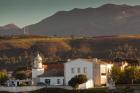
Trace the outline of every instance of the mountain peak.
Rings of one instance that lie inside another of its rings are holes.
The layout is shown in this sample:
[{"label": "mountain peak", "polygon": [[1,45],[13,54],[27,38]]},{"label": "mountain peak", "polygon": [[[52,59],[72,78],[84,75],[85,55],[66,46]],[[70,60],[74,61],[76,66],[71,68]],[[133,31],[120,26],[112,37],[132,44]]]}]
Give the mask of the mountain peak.
[{"label": "mountain peak", "polygon": [[0,36],[9,35],[7,36],[12,35],[19,35],[23,34],[23,33],[19,27],[14,24],[6,24],[8,25],[0,26]]},{"label": "mountain peak", "polygon": [[3,28],[8,29],[20,29],[17,25],[13,24],[8,24],[4,26],[3,27]]}]

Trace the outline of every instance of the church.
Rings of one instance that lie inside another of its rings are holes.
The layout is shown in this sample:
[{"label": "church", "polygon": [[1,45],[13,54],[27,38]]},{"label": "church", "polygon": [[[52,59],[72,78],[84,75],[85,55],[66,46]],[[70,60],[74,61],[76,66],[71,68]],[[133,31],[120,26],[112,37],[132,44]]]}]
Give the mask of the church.
[{"label": "church", "polygon": [[90,59],[84,59],[80,58],[71,60],[70,59],[66,62],[62,63],[49,63],[48,66],[47,70],[44,70],[44,67],[42,62],[42,58],[38,53],[34,60],[32,68],[32,76],[33,84],[36,85],[38,83],[43,83],[49,86],[57,86],[59,85],[68,86],[68,83],[70,79],[76,75],[82,74],[86,75],[88,79],[86,83],[80,85],[79,88],[84,89],[88,88],[92,88],[98,86],[106,85],[107,83],[107,76],[109,72],[110,72],[113,65],[113,64],[105,62],[102,61],[96,58]]}]

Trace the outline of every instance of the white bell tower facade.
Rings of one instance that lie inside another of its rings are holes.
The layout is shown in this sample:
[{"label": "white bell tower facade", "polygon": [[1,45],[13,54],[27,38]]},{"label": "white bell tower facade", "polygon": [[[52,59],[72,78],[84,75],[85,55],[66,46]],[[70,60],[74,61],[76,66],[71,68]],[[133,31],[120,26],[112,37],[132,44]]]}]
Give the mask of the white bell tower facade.
[{"label": "white bell tower facade", "polygon": [[44,68],[42,62],[42,58],[39,54],[38,52],[37,55],[34,59],[32,67],[32,77],[34,85],[36,83],[37,83],[38,80],[38,76],[44,73]]}]

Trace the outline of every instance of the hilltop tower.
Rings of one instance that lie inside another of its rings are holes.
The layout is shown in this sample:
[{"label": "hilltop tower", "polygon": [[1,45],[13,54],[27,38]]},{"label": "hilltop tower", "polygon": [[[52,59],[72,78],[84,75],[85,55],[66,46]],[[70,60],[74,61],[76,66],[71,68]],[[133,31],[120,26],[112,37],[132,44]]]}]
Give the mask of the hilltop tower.
[{"label": "hilltop tower", "polygon": [[32,76],[33,84],[36,84],[38,81],[38,76],[44,73],[44,69],[42,61],[42,58],[38,52],[36,56],[34,59],[32,67]]}]

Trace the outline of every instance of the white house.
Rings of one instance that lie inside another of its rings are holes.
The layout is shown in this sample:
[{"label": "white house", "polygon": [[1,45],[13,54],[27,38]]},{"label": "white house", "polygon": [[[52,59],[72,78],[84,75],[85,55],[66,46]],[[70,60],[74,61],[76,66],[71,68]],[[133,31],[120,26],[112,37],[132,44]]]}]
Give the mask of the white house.
[{"label": "white house", "polygon": [[87,83],[86,83],[80,86],[82,87],[89,88],[94,87],[93,74],[93,63],[88,61],[84,59],[77,59],[75,60],[71,60],[70,62],[70,60],[64,64],[64,73],[65,81],[65,85],[68,85],[69,80],[76,75],[81,74],[85,74],[86,75],[88,79]]},{"label": "white house", "polygon": [[112,64],[109,64],[101,61],[97,59],[76,59],[65,63],[64,66],[64,73],[65,85],[68,85],[69,80],[76,75],[81,74],[85,74],[87,76],[88,80],[86,83],[80,85],[79,88],[83,89],[84,88],[91,88],[95,86],[100,86],[107,83],[107,73],[111,70]]}]

